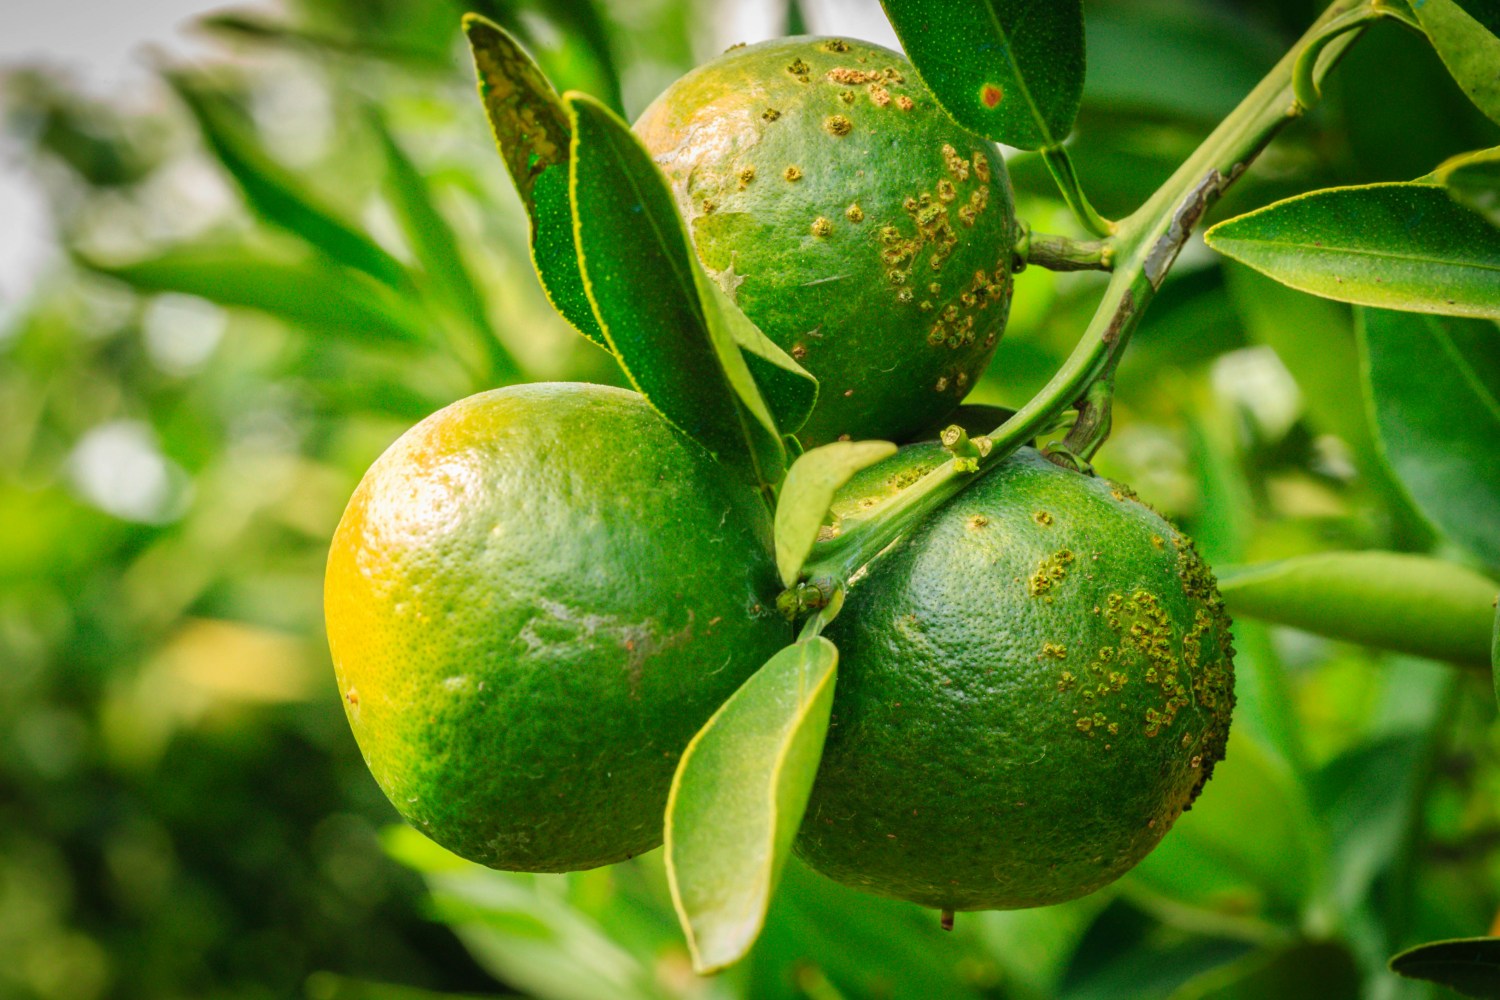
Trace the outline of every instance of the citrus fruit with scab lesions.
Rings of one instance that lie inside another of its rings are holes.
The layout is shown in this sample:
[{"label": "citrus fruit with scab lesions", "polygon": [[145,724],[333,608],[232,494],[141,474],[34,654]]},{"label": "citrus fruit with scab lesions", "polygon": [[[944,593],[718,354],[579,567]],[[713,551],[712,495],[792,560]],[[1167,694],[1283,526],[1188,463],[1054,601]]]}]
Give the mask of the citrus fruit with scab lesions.
[{"label": "citrus fruit with scab lesions", "polygon": [[693,734],[748,675],[791,638],[772,604],[777,590],[767,509],[756,493],[672,427],[635,392],[578,384],[540,384],[481,393],[447,407],[413,427],[376,461],[354,493],[332,543],[326,578],[327,628],[339,685],[354,734],[378,783],[403,817],[449,850],[492,867],[533,871],[580,870],[617,861],[659,845],[668,787],[678,758]]},{"label": "citrus fruit with scab lesions", "polygon": [[899,440],[954,408],[985,369],[1005,325],[1010,303],[1016,224],[1008,174],[995,145],[962,129],[945,114],[904,57],[879,46],[834,38],[797,37],[734,49],[673,83],[641,116],[634,128],[670,181],[702,262],[755,323],[821,382],[819,402],[799,436],[806,446],[822,444],[843,436]]},{"label": "citrus fruit with scab lesions", "polygon": [[[872,565],[826,633],[840,649],[840,674],[827,743],[797,849],[818,871],[852,886],[946,910],[1009,909],[1057,903],[1099,889],[1142,860],[1194,800],[1223,755],[1234,697],[1230,627],[1213,578],[1187,538],[1121,486],[1060,468],[1025,448],[949,501]],[[852,480],[835,504],[834,522],[879,506],[950,457],[939,445],[912,445]]]}]

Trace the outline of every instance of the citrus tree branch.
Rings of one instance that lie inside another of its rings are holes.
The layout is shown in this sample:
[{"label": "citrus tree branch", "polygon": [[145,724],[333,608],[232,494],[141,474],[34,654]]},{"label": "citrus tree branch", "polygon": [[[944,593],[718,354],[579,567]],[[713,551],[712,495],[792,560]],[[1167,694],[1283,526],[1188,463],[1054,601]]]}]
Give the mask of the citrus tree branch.
[{"label": "citrus tree branch", "polygon": [[[1087,460],[1107,436],[1109,379],[1130,337],[1184,245],[1204,215],[1283,127],[1306,111],[1294,94],[1294,73],[1303,54],[1316,45],[1327,57],[1311,61],[1313,89],[1361,32],[1364,20],[1344,28],[1344,18],[1385,5],[1376,0],[1335,0],[1256,87],[1138,211],[1113,225],[1111,278],[1102,301],[1075,350],[1045,386],[1014,415],[985,438],[975,439],[983,454],[978,460],[958,455],[882,505],[844,521],[840,535],[819,544],[803,572],[830,589],[845,582],[916,523],[962,489],[976,471],[996,464],[1044,431],[1064,410],[1079,408],[1081,418],[1058,454]],[[1103,378],[1102,390],[1089,390]]]}]

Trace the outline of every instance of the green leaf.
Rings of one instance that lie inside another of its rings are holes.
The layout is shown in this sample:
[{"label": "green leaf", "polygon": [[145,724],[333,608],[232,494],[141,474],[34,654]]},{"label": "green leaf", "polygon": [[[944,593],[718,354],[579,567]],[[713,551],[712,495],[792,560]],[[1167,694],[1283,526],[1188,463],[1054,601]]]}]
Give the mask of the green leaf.
[{"label": "green leaf", "polygon": [[1342,552],[1304,556],[1266,564],[1225,569],[1219,573],[1220,590],[1231,613],[1256,618],[1355,643],[1464,664],[1478,665],[1488,663],[1491,606],[1500,585],[1465,567],[1421,556],[1384,552]]},{"label": "green leaf", "polygon": [[882,5],[912,63],[945,110],[962,126],[991,140],[1030,150],[1060,145],[1071,130],[1080,105],[1085,73],[1085,42],[1081,0],[882,0]]},{"label": "green leaf", "polygon": [[897,445],[882,441],[836,442],[812,449],[799,457],[789,470],[779,496],[775,514],[775,545],[777,562],[783,585],[790,587],[797,580],[804,562],[811,551],[835,495],[857,472],[895,453]]},{"label": "green leaf", "polygon": [[1450,196],[1459,203],[1483,215],[1492,225],[1500,226],[1500,147],[1455,156],[1443,164],[1434,173],[1434,179],[1445,185]]},{"label": "green leaf", "polygon": [[562,89],[576,89],[592,94],[618,113],[623,113],[618,74],[610,48],[609,31],[594,2],[585,0],[475,0],[467,8],[490,19],[527,43],[536,54],[541,67]]},{"label": "green leaf", "polygon": [[317,203],[296,176],[279,165],[263,150],[242,115],[228,99],[180,73],[169,73],[164,76],[192,113],[211,152],[239,186],[249,204],[261,218],[305,240],[333,260],[364,272],[395,288],[408,289],[411,281],[403,265],[366,235],[341,220],[334,211]]},{"label": "green leaf", "polygon": [[1301,942],[1285,947],[1260,951],[1194,978],[1172,993],[1169,1000],[1311,1000],[1360,1000],[1362,974],[1352,954],[1344,945],[1331,942]]},{"label": "green leaf", "polygon": [[705,306],[709,316],[727,329],[738,346],[772,416],[776,427],[784,435],[795,434],[805,424],[818,398],[818,382],[788,354],[766,336],[733,302],[716,282],[699,280],[700,291],[707,291]]},{"label": "green leaf", "polygon": [[1389,969],[1402,976],[1437,983],[1468,997],[1492,1000],[1500,997],[1500,938],[1484,937],[1431,942],[1400,952],[1389,961]]},{"label": "green leaf", "polygon": [[1497,703],[1500,703],[1500,602],[1497,602],[1497,610],[1492,635],[1491,664],[1492,676],[1497,698]]},{"label": "green leaf", "polygon": [[695,969],[703,974],[721,969],[743,958],[763,926],[767,908],[799,827],[817,771],[831,711],[838,656],[836,646],[820,636],[784,648],[745,682],[692,739],[679,763],[667,805],[665,836],[667,865],[674,903],[688,940]]},{"label": "green leaf", "polygon": [[1500,332],[1490,323],[1367,309],[1362,313],[1359,332],[1366,380],[1375,427],[1388,461],[1420,509],[1438,528],[1494,571],[1500,572]]},{"label": "green leaf", "polygon": [[464,262],[460,240],[434,203],[427,182],[396,141],[379,112],[372,107],[369,115],[371,126],[385,155],[387,168],[386,187],[390,203],[405,236],[422,268],[443,300],[461,317],[478,339],[490,361],[493,376],[508,379],[519,375],[519,369],[497,337],[489,321],[486,303]]},{"label": "green leaf", "polygon": [[469,13],[462,21],[475,63],[481,98],[500,152],[530,219],[532,261],[547,297],[562,316],[597,345],[608,346],[584,290],[569,193],[570,126],[565,108],[541,71],[510,34],[485,18]]},{"label": "green leaf", "polygon": [[626,124],[592,97],[571,93],[564,98],[573,128],[570,187],[585,288],[604,336],[633,385],[670,421],[726,463],[745,469],[760,485],[774,488],[785,468],[785,451],[774,420],[725,319],[733,308],[726,297],[713,295],[715,287],[698,262],[664,178]]},{"label": "green leaf", "polygon": [[[1453,0],[1412,0],[1411,7],[1450,74],[1473,103],[1493,121],[1500,122],[1500,55],[1500,38],[1494,34],[1494,20],[1488,28]],[[1491,6],[1479,0],[1468,0],[1476,9]],[[1488,13],[1494,18],[1492,7]]]},{"label": "green leaf", "polygon": [[1386,183],[1322,190],[1291,198],[1221,223],[1209,230],[1204,239],[1216,250],[1297,289],[1341,301],[1419,312],[1500,318],[1500,232],[1478,216],[1453,202],[1441,187],[1420,183]]},{"label": "green leaf", "polygon": [[177,292],[197,296],[223,305],[263,311],[311,333],[356,342],[417,345],[425,340],[425,324],[401,296],[362,274],[318,263],[289,263],[260,257],[240,249],[211,247],[187,247],[133,264],[113,266],[84,260],[86,266],[119,279],[145,292]]}]

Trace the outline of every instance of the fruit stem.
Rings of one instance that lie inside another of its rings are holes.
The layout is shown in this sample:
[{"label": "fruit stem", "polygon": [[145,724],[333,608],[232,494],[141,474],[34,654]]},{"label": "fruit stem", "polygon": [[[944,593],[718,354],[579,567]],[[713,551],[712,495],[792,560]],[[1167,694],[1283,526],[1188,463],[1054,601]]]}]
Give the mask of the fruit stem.
[{"label": "fruit stem", "polygon": [[[1282,128],[1305,110],[1292,93],[1295,65],[1309,46],[1319,45],[1330,54],[1312,67],[1314,85],[1332,69],[1341,53],[1361,34],[1362,23],[1325,39],[1329,27],[1353,11],[1382,6],[1369,0],[1335,0],[1271,71],[1141,208],[1119,223],[1112,244],[1115,265],[1101,303],[1072,354],[1036,395],[989,435],[990,449],[977,463],[980,470],[994,466],[1049,427],[1068,408],[1080,410],[1079,420],[1059,451],[1086,452],[1085,461],[1101,446],[1108,431],[1107,411],[1099,413],[1123,351],[1146,308],[1200,219]],[[852,579],[858,571],[974,478],[970,460],[956,459],[943,464],[883,504],[844,520],[839,536],[816,544],[803,573],[830,593]],[[1090,397],[1090,388],[1103,378],[1106,385]]]},{"label": "fruit stem", "polygon": [[1015,249],[1015,257],[1018,265],[1034,264],[1053,271],[1112,270],[1114,257],[1114,243],[1108,239],[1081,241],[1058,235],[1031,233],[1028,227],[1024,229]]},{"label": "fruit stem", "polygon": [[1085,195],[1069,153],[1062,145],[1042,147],[1039,151],[1070,210],[1087,232],[1099,237],[1108,237],[1116,233],[1117,223],[1103,217],[1094,208]]}]

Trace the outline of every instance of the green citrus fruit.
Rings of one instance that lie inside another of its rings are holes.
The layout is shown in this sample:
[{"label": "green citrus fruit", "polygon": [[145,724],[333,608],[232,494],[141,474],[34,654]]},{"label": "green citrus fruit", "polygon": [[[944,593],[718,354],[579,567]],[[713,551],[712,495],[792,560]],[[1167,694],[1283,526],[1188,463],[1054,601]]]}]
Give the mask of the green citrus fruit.
[{"label": "green citrus fruit", "polygon": [[[1059,468],[1026,448],[956,496],[873,565],[827,633],[842,651],[833,722],[797,850],[825,875],[858,888],[948,910],[1019,908],[1056,903],[1097,890],[1139,862],[1188,808],[1223,754],[1234,696],[1229,625],[1212,576],[1187,539],[1123,487]],[[939,445],[916,445],[854,479],[839,502],[841,515],[879,503],[946,459]]]},{"label": "green citrus fruit", "polygon": [[418,423],[377,460],[357,488],[333,539],[325,586],[327,630],[348,718],[372,774],[400,813],[426,834],[460,855],[500,869],[571,871],[611,863],[659,845],[663,811],[676,760],[695,732],[748,675],[790,639],[788,626],[773,610],[777,584],[770,548],[770,517],[758,497],[630,391],[578,384],[538,384],[486,392],[458,402]]},{"label": "green citrus fruit", "polygon": [[800,436],[807,446],[840,437],[897,439],[950,411],[964,396],[991,358],[1009,312],[1016,226],[1008,175],[996,147],[952,122],[901,55],[877,46],[832,38],[798,37],[734,49],[673,83],[643,114],[634,127],[670,181],[703,263],[755,323],[821,381],[821,399]]}]

